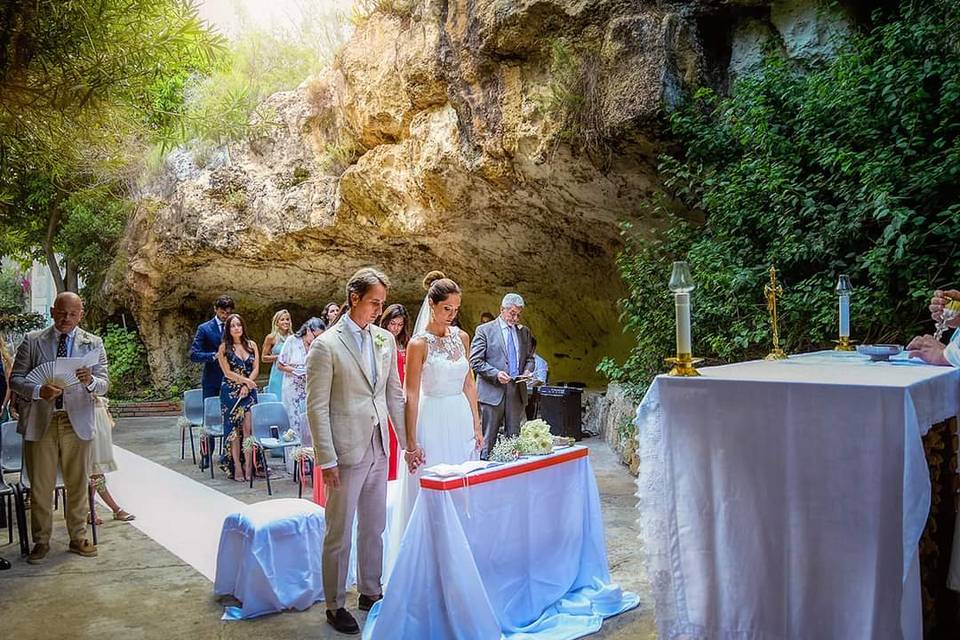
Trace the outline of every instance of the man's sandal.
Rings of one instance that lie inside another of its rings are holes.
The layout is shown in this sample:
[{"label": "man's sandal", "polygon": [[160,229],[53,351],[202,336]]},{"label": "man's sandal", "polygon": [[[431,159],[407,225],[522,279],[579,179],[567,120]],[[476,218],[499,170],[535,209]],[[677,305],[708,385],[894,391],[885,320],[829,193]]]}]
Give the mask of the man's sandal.
[{"label": "man's sandal", "polygon": [[113,513],[113,519],[119,521],[127,522],[135,520],[136,516],[125,511],[122,509]]}]

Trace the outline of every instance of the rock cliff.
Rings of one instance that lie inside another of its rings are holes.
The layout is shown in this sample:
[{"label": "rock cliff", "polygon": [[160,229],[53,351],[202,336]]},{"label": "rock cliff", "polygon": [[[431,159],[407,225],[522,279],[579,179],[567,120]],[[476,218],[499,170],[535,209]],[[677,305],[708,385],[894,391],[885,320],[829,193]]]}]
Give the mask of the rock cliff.
[{"label": "rock cliff", "polygon": [[266,333],[273,310],[287,306],[298,324],[331,300],[341,300],[344,281],[359,266],[378,265],[394,280],[389,301],[402,301],[414,315],[422,298],[419,282],[426,271],[439,268],[462,285],[464,326],[470,333],[481,311],[497,311],[502,294],[516,290],[528,300],[524,320],[538,336],[554,380],[596,381],[595,364],[603,355],[624,353],[630,344],[619,328],[615,302],[623,290],[614,264],[623,219],[654,232],[660,222],[642,218],[642,202],[657,185],[656,156],[665,143],[661,116],[690,88],[707,84],[725,90],[731,78],[751,70],[770,41],[799,58],[829,55],[831,38],[850,24],[848,15],[821,11],[815,2],[642,2],[634,0],[380,0],[327,71],[292,91],[271,96],[268,105],[276,123],[264,137],[229,146],[229,152],[202,167],[182,150],[170,156],[164,176],[150,187],[130,222],[106,292],[118,305],[132,309],[150,353],[150,366],[157,382],[169,382],[184,363],[195,323],[209,315],[211,302],[223,292],[234,296],[257,337]]}]

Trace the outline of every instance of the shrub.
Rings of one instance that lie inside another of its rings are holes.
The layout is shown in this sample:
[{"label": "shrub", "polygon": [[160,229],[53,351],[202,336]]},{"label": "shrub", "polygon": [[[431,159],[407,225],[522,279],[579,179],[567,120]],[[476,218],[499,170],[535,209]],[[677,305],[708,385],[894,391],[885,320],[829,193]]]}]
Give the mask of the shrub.
[{"label": "shrub", "polygon": [[[618,265],[630,293],[621,303],[624,328],[637,336],[637,344],[626,362],[603,361],[600,371],[642,392],[674,344],[673,310],[667,284],[671,260],[688,259],[699,285],[693,296],[694,352],[726,362],[762,355],[769,349],[769,328],[762,290],[769,266],[777,265],[785,290],[780,307],[783,346],[788,353],[828,346],[837,333],[835,284],[839,273],[849,274],[857,288],[851,303],[853,337],[862,341],[904,341],[930,327],[926,301],[934,287],[956,284],[960,245],[960,55],[955,35],[960,27],[960,6],[947,0],[904,4],[896,11],[874,14],[872,30],[852,36],[834,59],[817,68],[801,70],[784,58],[771,55],[757,75],[740,80],[732,97],[722,97],[703,89],[668,119],[682,151],[660,159],[666,190],[647,204],[647,214],[668,223],[668,230],[652,240],[625,226],[625,247]],[[677,215],[676,210],[695,211],[705,222],[692,222]]]},{"label": "shrub", "polygon": [[108,325],[102,334],[109,365],[110,385],[110,396],[117,399],[138,398],[151,394],[146,351],[136,332],[117,325]]}]

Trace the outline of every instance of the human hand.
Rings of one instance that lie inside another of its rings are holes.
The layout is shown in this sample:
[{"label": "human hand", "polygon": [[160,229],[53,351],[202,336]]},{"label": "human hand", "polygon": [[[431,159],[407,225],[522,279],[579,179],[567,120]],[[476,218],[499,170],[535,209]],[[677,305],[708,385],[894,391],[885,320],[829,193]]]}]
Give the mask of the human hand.
[{"label": "human hand", "polygon": [[511,381],[511,377],[505,371],[500,371],[497,375],[497,379],[500,383],[505,385]]},{"label": "human hand", "polygon": [[944,355],[945,346],[931,335],[917,336],[907,345],[906,349],[911,357],[918,357],[930,364],[941,365],[950,365]]},{"label": "human hand", "polygon": [[334,467],[322,469],[322,479],[325,486],[331,488],[335,489],[340,487],[340,483],[338,467],[334,465]]},{"label": "human hand", "polygon": [[251,391],[257,390],[257,385],[256,381],[250,379],[246,379],[244,382],[245,386]]},{"label": "human hand", "polygon": [[239,393],[239,397],[242,398],[246,398],[249,394],[250,390],[249,390],[248,386],[244,385],[240,387]]},{"label": "human hand", "polygon": [[[944,308],[949,301],[954,300],[960,300],[960,291],[956,290],[936,290],[932,298],[929,307],[931,314],[931,318],[938,323],[942,317]],[[948,323],[951,328],[955,328],[960,326],[960,317],[958,317]]]},{"label": "human hand", "polygon": [[81,367],[75,372],[80,383],[85,386],[89,386],[93,382],[93,377],[91,371],[88,367]]},{"label": "human hand", "polygon": [[476,428],[474,434],[475,444],[475,448],[477,451],[481,451],[484,445],[484,440],[483,435],[481,431]]},{"label": "human hand", "polygon": [[40,387],[39,394],[42,399],[50,401],[62,395],[63,391],[63,388],[50,384],[45,384]]}]

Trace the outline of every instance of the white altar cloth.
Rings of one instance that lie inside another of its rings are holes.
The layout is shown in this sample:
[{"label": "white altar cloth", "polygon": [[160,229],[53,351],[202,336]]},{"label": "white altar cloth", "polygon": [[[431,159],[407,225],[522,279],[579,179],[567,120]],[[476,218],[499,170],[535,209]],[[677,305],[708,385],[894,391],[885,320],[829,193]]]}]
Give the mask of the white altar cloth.
[{"label": "white altar cloth", "polygon": [[598,631],[604,619],[639,605],[639,597],[610,583],[598,489],[585,448],[578,446],[545,456],[491,468],[459,478],[448,479],[424,477],[384,598],[373,606],[362,633],[365,640],[473,640],[569,640]]},{"label": "white altar cloth", "polygon": [[655,597],[659,638],[766,640],[781,639],[920,638],[921,622],[917,545],[929,511],[930,485],[921,439],[928,426],[960,414],[960,370],[908,362],[872,363],[857,354],[821,352],[778,362],[752,362],[702,369],[700,378],[657,377],[637,411],[638,439],[641,461],[638,483],[641,537]]}]

